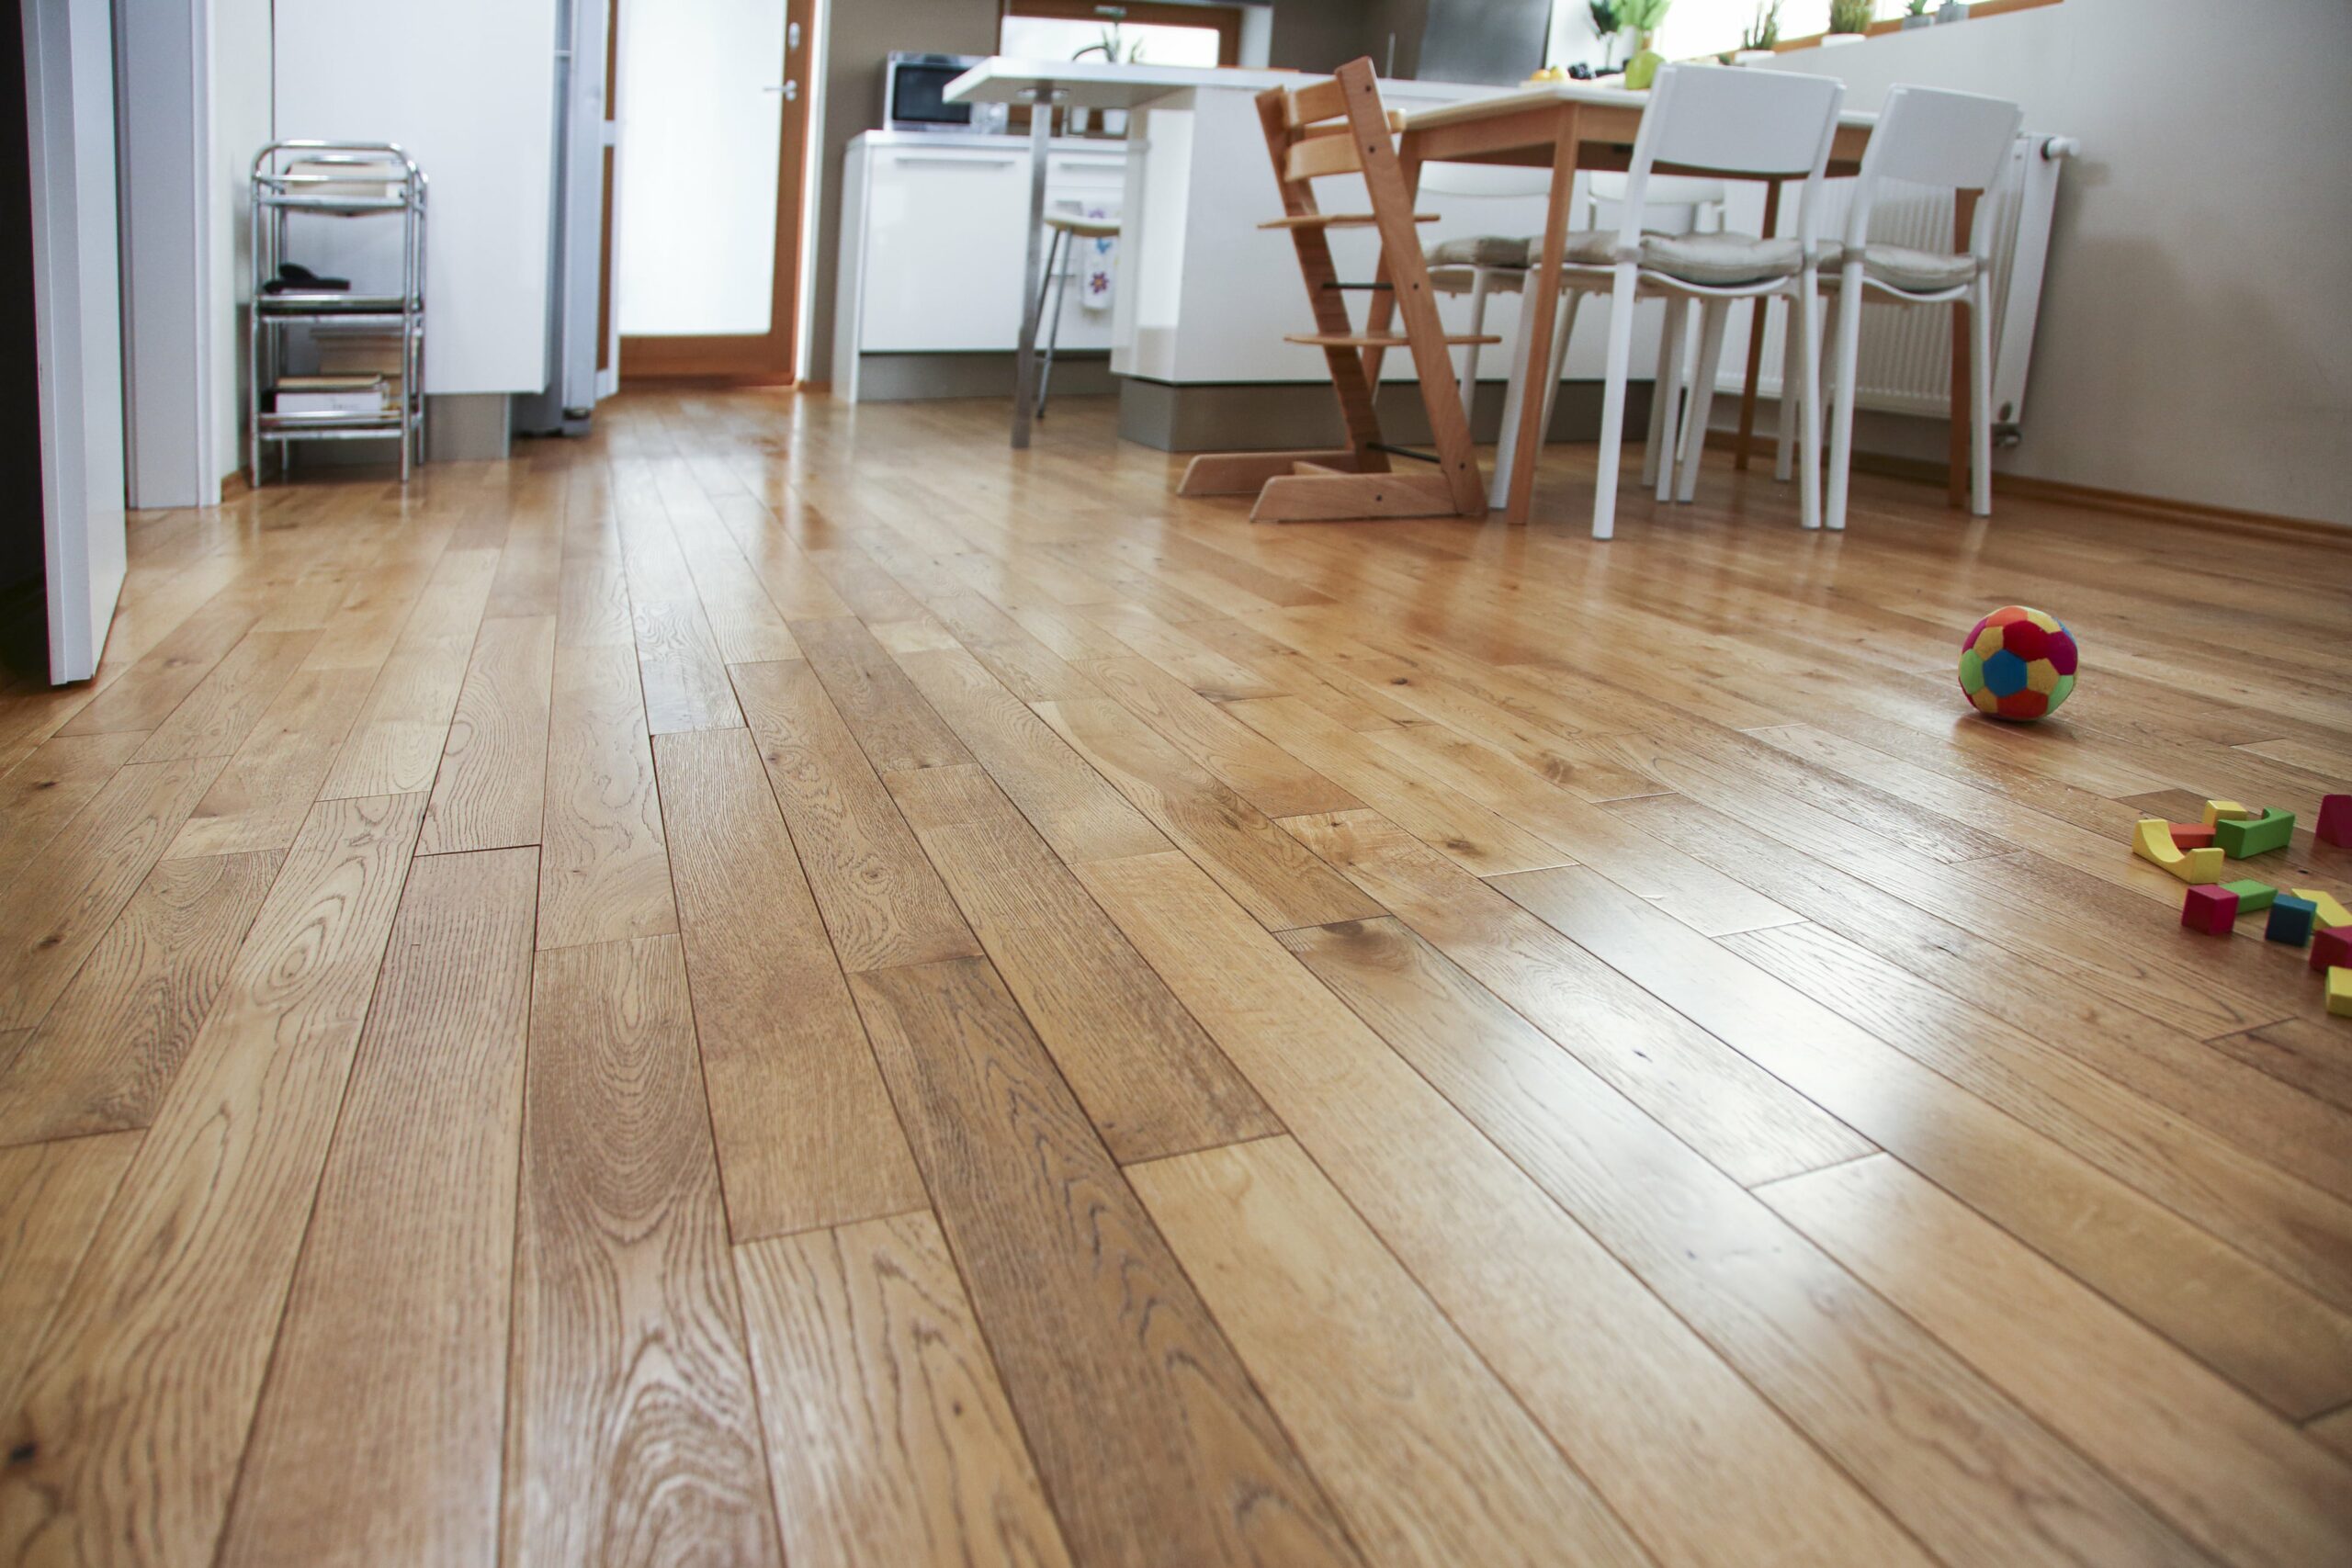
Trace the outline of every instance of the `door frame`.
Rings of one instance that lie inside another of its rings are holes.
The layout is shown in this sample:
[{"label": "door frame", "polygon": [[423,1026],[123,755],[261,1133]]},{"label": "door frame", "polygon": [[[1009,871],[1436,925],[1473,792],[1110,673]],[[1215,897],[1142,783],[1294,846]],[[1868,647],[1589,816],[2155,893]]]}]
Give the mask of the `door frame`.
[{"label": "door frame", "polygon": [[[815,0],[786,0],[786,51],[780,67],[785,80],[799,83],[799,91],[782,104],[770,328],[765,334],[618,336],[620,381],[691,381],[741,386],[790,386],[797,378],[797,309],[809,146],[809,111],[815,87],[809,65],[815,39]],[[613,39],[610,85],[617,90],[618,37]],[[605,265],[608,281],[611,268],[609,237]],[[798,47],[789,42],[797,25]]]}]

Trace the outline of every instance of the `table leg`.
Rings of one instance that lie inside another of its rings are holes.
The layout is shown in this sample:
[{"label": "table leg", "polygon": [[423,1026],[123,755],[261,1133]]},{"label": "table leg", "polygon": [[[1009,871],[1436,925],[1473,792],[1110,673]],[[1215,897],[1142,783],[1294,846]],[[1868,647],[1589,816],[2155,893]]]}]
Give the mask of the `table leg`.
[{"label": "table leg", "polygon": [[1030,446],[1036,370],[1036,345],[1041,319],[1039,290],[1043,264],[1043,219],[1053,117],[1054,87],[1049,84],[1039,84],[1032,92],[1030,135],[1031,181],[1022,324],[1018,344],[1011,444],[1017,450]]},{"label": "table leg", "polygon": [[[1989,374],[1989,366],[1980,370],[1972,366],[1971,306],[1963,299],[1952,305],[1950,403],[1950,436],[1948,447],[1948,504],[1956,508],[1969,504],[1971,378],[1973,373]],[[1953,254],[1966,253],[1971,247],[1975,210],[1981,192],[1962,189],[1955,194]]]},{"label": "table leg", "polygon": [[[1752,306],[1746,361],[1746,378],[1740,404],[1735,459],[1736,470],[1747,469],[1757,407],[1763,341],[1768,321],[1767,296],[1758,296]],[[1781,193],[1781,181],[1769,181],[1760,233],[1765,239],[1775,236]],[[1784,407],[1789,402],[1789,394],[1785,388],[1782,394]]]},{"label": "table leg", "polygon": [[[1578,145],[1577,109],[1570,105],[1564,111],[1553,148],[1552,174],[1544,241],[1537,269],[1527,282],[1521,309],[1529,317],[1524,335],[1530,346],[1523,377],[1555,374],[1548,354],[1559,297]],[[1505,522],[1519,526],[1529,521],[1534,480],[1544,441],[1543,420],[1547,400],[1531,379],[1521,389]]]}]

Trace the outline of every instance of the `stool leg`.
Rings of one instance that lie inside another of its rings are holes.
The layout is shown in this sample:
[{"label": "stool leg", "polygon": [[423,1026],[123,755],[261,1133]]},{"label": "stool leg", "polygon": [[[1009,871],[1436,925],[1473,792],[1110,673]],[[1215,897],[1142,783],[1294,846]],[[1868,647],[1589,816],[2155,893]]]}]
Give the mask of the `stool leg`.
[{"label": "stool leg", "polygon": [[1041,366],[1035,406],[1035,417],[1041,421],[1045,415],[1051,373],[1057,342],[1059,322],[1066,301],[1067,274],[1061,271],[1054,257],[1064,257],[1069,247],[1067,231],[1057,230],[1053,245],[1050,249],[1046,281],[1041,287],[1040,308],[1043,311],[1046,288],[1051,287],[1053,300],[1052,313]]}]

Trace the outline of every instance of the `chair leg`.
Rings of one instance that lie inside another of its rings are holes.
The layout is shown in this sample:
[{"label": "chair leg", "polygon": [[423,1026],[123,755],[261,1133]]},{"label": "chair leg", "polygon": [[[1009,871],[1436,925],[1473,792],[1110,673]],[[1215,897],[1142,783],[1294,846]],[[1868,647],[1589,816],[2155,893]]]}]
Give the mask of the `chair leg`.
[{"label": "chair leg", "polygon": [[1690,311],[1686,301],[1679,298],[1668,298],[1666,333],[1667,375],[1655,486],[1656,500],[1662,503],[1671,500],[1681,422],[1683,384],[1689,332]]},{"label": "chair leg", "polygon": [[1547,433],[1551,427],[1558,390],[1565,374],[1566,351],[1572,337],[1572,330],[1585,290],[1579,288],[1566,291],[1556,318],[1548,371],[1544,384],[1544,405],[1541,427]]},{"label": "chair leg", "polygon": [[1780,482],[1789,482],[1793,473],[1799,355],[1798,344],[1801,313],[1794,301],[1782,298],[1783,354],[1776,422],[1774,478]]},{"label": "chair leg", "polygon": [[[1058,330],[1066,300],[1068,275],[1049,263],[1047,279],[1053,286],[1053,305],[1041,364],[1035,407],[1035,417],[1041,421],[1045,416],[1051,374],[1057,344]],[[1071,241],[1057,247],[1068,260],[1067,253],[1074,247],[1075,242]],[[1062,231],[1057,231],[1057,240],[1063,239]]]},{"label": "chair leg", "polygon": [[1616,265],[1611,300],[1611,318],[1605,366],[1604,396],[1591,536],[1601,540],[1611,538],[1624,420],[1624,402],[1631,352],[1637,267],[1626,261]]},{"label": "chair leg", "polygon": [[1801,526],[1814,530],[1821,526],[1820,376],[1822,303],[1814,270],[1809,262],[1800,274],[1797,320],[1801,321],[1804,339],[1801,347],[1801,402],[1799,413]]},{"label": "chair leg", "polygon": [[1527,309],[1528,295],[1523,288],[1502,421],[1489,491],[1489,506],[1498,510],[1506,508],[1517,457],[1517,440],[1521,400],[1530,394],[1532,355],[1532,311]]},{"label": "chair leg", "polygon": [[1648,421],[1642,480],[1645,488],[1655,485],[1661,458],[1661,443],[1666,407],[1677,394],[1678,371],[1670,354],[1672,333],[1669,321],[1681,302],[1670,298],[1665,301],[1666,317],[1661,319],[1657,356]]},{"label": "chair leg", "polygon": [[1974,288],[1971,312],[1973,335],[1971,376],[1972,401],[1972,513],[1979,517],[1991,515],[1991,400],[1990,383],[1993,372],[1990,282],[1981,273]]},{"label": "chair leg", "polygon": [[1705,444],[1712,402],[1719,370],[1730,300],[1708,299],[1702,308],[1702,329],[1697,359],[1692,371],[1692,382],[1677,500],[1686,503],[1694,500],[1696,480]]},{"label": "chair leg", "polygon": [[1836,368],[1827,479],[1826,526],[1835,531],[1846,526],[1849,486],[1853,421],[1856,399],[1859,331],[1863,291],[1859,263],[1846,267],[1839,290],[1838,321],[1831,355]]},{"label": "chair leg", "polygon": [[[1465,419],[1472,419],[1482,345],[1474,341],[1464,346],[1464,362],[1459,379],[1459,393]],[[1482,336],[1491,275],[1486,267],[1474,268],[1468,335],[1474,339]]]}]

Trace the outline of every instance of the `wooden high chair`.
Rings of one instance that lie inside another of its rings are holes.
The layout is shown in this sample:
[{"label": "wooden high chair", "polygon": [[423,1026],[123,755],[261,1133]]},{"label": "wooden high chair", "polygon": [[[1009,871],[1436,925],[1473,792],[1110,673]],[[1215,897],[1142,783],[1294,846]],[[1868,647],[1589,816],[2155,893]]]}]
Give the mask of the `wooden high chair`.
[{"label": "wooden high chair", "polygon": [[[1419,169],[1396,152],[1397,119],[1384,109],[1372,62],[1361,59],[1340,68],[1332,79],[1296,89],[1271,88],[1256,98],[1285,215],[1261,226],[1290,232],[1317,330],[1285,339],[1323,349],[1348,435],[1348,446],[1336,449],[1206,454],[1194,457],[1177,490],[1183,496],[1257,492],[1253,522],[1328,521],[1486,515],[1486,496],[1448,349],[1454,344],[1499,343],[1498,336],[1445,336],[1415,225],[1434,220],[1412,210]],[[1409,350],[1436,446],[1434,454],[1394,446],[1384,440],[1374,403],[1383,356],[1393,346]],[[1378,231],[1382,254],[1373,282],[1339,281],[1325,231],[1338,227],[1373,227]],[[1317,177],[1360,172],[1370,195],[1370,213],[1319,212],[1311,187]],[[1342,295],[1352,290],[1369,294],[1363,328],[1353,327]],[[1433,465],[1431,471],[1393,472],[1392,456]],[[1402,319],[1402,336],[1388,331],[1392,315]]]}]

